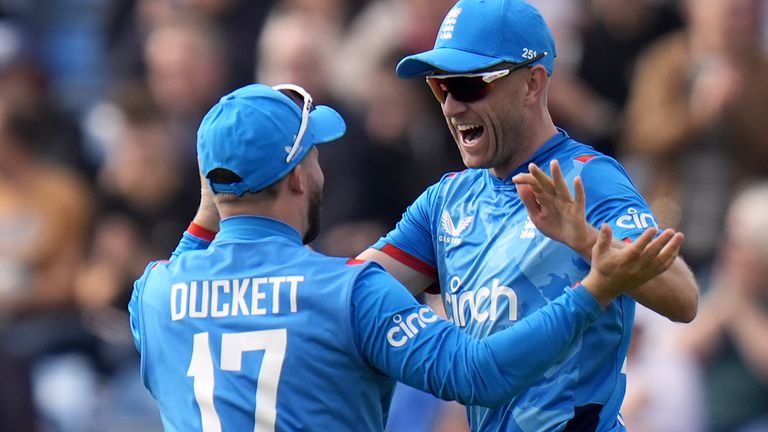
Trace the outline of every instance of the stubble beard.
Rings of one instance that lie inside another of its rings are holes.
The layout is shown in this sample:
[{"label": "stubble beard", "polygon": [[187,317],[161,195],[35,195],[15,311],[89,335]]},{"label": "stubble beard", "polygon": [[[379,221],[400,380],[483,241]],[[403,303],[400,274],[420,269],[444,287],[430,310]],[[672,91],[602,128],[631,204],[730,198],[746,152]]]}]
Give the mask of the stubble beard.
[{"label": "stubble beard", "polygon": [[523,117],[514,117],[507,125],[504,129],[504,142],[497,141],[496,153],[489,162],[489,168],[493,169],[498,172],[510,172],[524,162],[520,157],[527,151],[524,147],[525,137],[525,131]]},{"label": "stubble beard", "polygon": [[321,229],[321,220],[320,213],[323,198],[322,189],[314,185],[310,193],[308,210],[307,212],[308,228],[302,240],[305,245],[310,243],[316,239],[320,233]]}]

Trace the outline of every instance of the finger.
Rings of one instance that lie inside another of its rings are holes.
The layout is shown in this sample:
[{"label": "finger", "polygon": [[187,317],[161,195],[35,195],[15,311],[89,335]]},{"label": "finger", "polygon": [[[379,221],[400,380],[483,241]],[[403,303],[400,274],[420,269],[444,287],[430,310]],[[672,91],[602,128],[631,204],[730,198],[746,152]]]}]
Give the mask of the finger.
[{"label": "finger", "polygon": [[636,239],[633,241],[628,249],[630,250],[630,255],[636,257],[640,256],[645,249],[652,240],[658,230],[654,227],[649,227]]},{"label": "finger", "polygon": [[676,233],[662,251],[656,258],[654,265],[656,269],[656,274],[660,274],[668,270],[674,263],[678,256],[679,250],[683,237],[681,233]]},{"label": "finger", "polygon": [[654,239],[650,242],[643,252],[647,256],[655,259],[659,254],[663,247],[665,247],[668,243],[673,237],[676,231],[669,229],[667,229]]},{"label": "finger", "polygon": [[585,214],[585,209],[586,197],[583,183],[581,177],[577,176],[574,181],[575,201],[577,208],[578,214]]},{"label": "finger", "polygon": [[550,170],[552,177],[555,189],[555,194],[563,197],[570,201],[571,198],[570,192],[568,186],[561,169],[558,161],[553,159],[550,163]]},{"label": "finger", "polygon": [[661,265],[661,269],[660,273],[662,273],[671,267],[677,259],[678,257],[678,253],[676,253],[671,255],[667,258],[665,260]]},{"label": "finger", "polygon": [[529,166],[529,171],[532,176],[536,179],[542,188],[544,192],[554,195],[556,194],[554,184],[551,178],[542,170],[535,164],[533,162]]},{"label": "finger", "polygon": [[610,249],[612,241],[612,230],[608,224],[605,223],[601,225],[598,235],[597,241],[595,246],[599,255],[603,255]]},{"label": "finger", "polygon": [[518,191],[520,198],[524,205],[529,215],[532,219],[541,214],[541,206],[537,200],[532,187],[526,184],[527,185],[518,185]]},{"label": "finger", "polygon": [[684,240],[684,234],[677,232],[673,236],[669,242],[663,247],[658,256],[659,260],[665,262],[669,262],[669,265],[671,265],[679,254],[680,249]]},{"label": "finger", "polygon": [[513,177],[513,181],[517,186],[526,185],[530,187],[534,192],[539,193],[544,193],[537,179],[530,174],[526,173],[518,174]]}]

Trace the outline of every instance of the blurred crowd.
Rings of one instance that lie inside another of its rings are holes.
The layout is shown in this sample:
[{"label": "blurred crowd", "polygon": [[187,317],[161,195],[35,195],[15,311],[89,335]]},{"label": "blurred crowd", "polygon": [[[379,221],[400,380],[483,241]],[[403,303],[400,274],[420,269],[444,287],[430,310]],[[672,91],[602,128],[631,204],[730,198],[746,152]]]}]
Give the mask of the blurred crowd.
[{"label": "blurred crowd", "polygon": [[[337,107],[348,123],[347,136],[319,153],[326,178],[322,236],[312,246],[330,255],[354,256],[391,228],[407,205],[442,173],[464,169],[437,105],[422,80],[398,80],[393,69],[403,55],[431,48],[439,25],[454,0],[1,0],[0,5],[0,381],[0,431],[67,432],[161,430],[157,409],[139,379],[139,364],[128,325],[126,306],[134,281],[148,261],[168,257],[198,205],[195,145],[197,123],[224,93],[251,82],[300,84],[320,103]],[[768,230],[762,225],[768,212],[768,7],[763,0],[532,0],[551,25],[559,50],[549,95],[554,121],[573,136],[622,161],[663,225],[678,228],[687,235],[683,253],[701,282],[703,296],[698,317],[691,325],[676,325],[639,308],[628,368],[629,384],[624,409],[625,422],[635,432],[768,432]],[[467,431],[463,408],[399,386],[387,430],[405,432]]]}]

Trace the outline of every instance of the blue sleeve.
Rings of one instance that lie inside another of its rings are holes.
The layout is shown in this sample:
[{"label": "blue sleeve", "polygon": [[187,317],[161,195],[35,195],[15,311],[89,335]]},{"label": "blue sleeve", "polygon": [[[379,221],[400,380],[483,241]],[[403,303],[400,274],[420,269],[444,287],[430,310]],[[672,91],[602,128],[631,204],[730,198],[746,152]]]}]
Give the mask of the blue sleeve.
[{"label": "blue sleeve", "polygon": [[[130,322],[135,344],[139,352],[141,352],[141,342],[140,319],[141,314],[140,307],[141,302],[140,300],[146,278],[148,277],[150,270],[163,261],[157,261],[149,263],[141,277],[134,282],[134,287],[128,307],[130,315]],[[178,245],[171,255],[171,260],[186,252],[196,250],[202,250],[207,249],[211,242],[196,236],[185,230]]]},{"label": "blue sleeve", "polygon": [[433,239],[431,219],[431,212],[439,183],[430,187],[419,196],[406,210],[394,229],[371,247],[387,252],[386,247],[390,245],[408,254],[434,269],[436,266],[435,251]]},{"label": "blue sleeve", "polygon": [[566,288],[564,294],[538,311],[508,328],[482,340],[473,339],[455,325],[438,317],[428,307],[418,304],[409,292],[393,278],[377,267],[370,267],[361,273],[352,292],[352,326],[361,356],[380,372],[406,384],[447,400],[456,400],[462,403],[492,407],[503,404],[535,382],[573,347],[582,333],[597,317],[602,310],[598,303],[581,285],[574,289]]},{"label": "blue sleeve", "polygon": [[581,173],[586,195],[586,215],[589,222],[597,227],[607,222],[614,231],[614,236],[619,239],[635,239],[647,228],[651,226],[658,226],[656,219],[645,200],[636,189],[626,172],[615,159],[605,156],[598,156],[586,163],[582,169]]},{"label": "blue sleeve", "polygon": [[181,239],[175,250],[172,252],[171,259],[173,259],[185,252],[193,250],[202,250],[207,249],[211,242],[193,235],[186,231],[183,234]]},{"label": "blue sleeve", "polygon": [[146,268],[141,277],[134,282],[134,286],[128,306],[130,321],[130,325],[134,340],[135,346],[140,354],[142,350],[141,338],[142,334],[141,323],[141,298],[146,280],[149,274],[150,269],[156,265],[156,262],[151,262]]},{"label": "blue sleeve", "polygon": [[[167,261],[155,261],[149,263],[141,277],[134,282],[134,286],[128,306],[131,330],[137,350],[141,353],[142,349],[141,338],[142,334],[141,327],[141,298],[145,284],[151,270],[156,266]],[[207,249],[211,242],[185,231],[178,245],[171,255],[171,260],[186,252],[196,250],[202,250]]]}]

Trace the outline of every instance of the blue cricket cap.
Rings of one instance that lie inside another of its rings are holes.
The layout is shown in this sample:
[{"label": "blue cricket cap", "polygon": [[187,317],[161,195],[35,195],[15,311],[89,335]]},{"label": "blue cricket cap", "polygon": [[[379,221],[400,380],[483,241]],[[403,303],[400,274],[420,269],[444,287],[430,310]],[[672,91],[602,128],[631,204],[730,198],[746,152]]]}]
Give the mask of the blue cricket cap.
[{"label": "blue cricket cap", "polygon": [[466,73],[473,72],[506,62],[519,63],[545,53],[543,57],[534,63],[543,65],[549,74],[552,74],[556,52],[552,34],[538,10],[524,0],[460,0],[448,13],[442,23],[432,50],[405,57],[398,65],[396,71],[401,78],[424,76],[437,70],[445,71],[449,73]]},{"label": "blue cricket cap", "polygon": [[329,142],[342,137],[346,130],[345,122],[338,112],[327,106],[315,106],[309,113],[307,126],[298,151],[290,161],[286,160],[301,126],[303,110],[292,99],[269,86],[258,84],[250,84],[224,96],[209,111],[203,119],[197,133],[197,149],[201,170],[206,177],[215,169],[226,169],[238,175],[243,180],[235,183],[219,183],[209,182],[214,193],[232,193],[239,196],[248,191],[257,192],[274,183],[289,173],[303,158],[313,145]]}]

